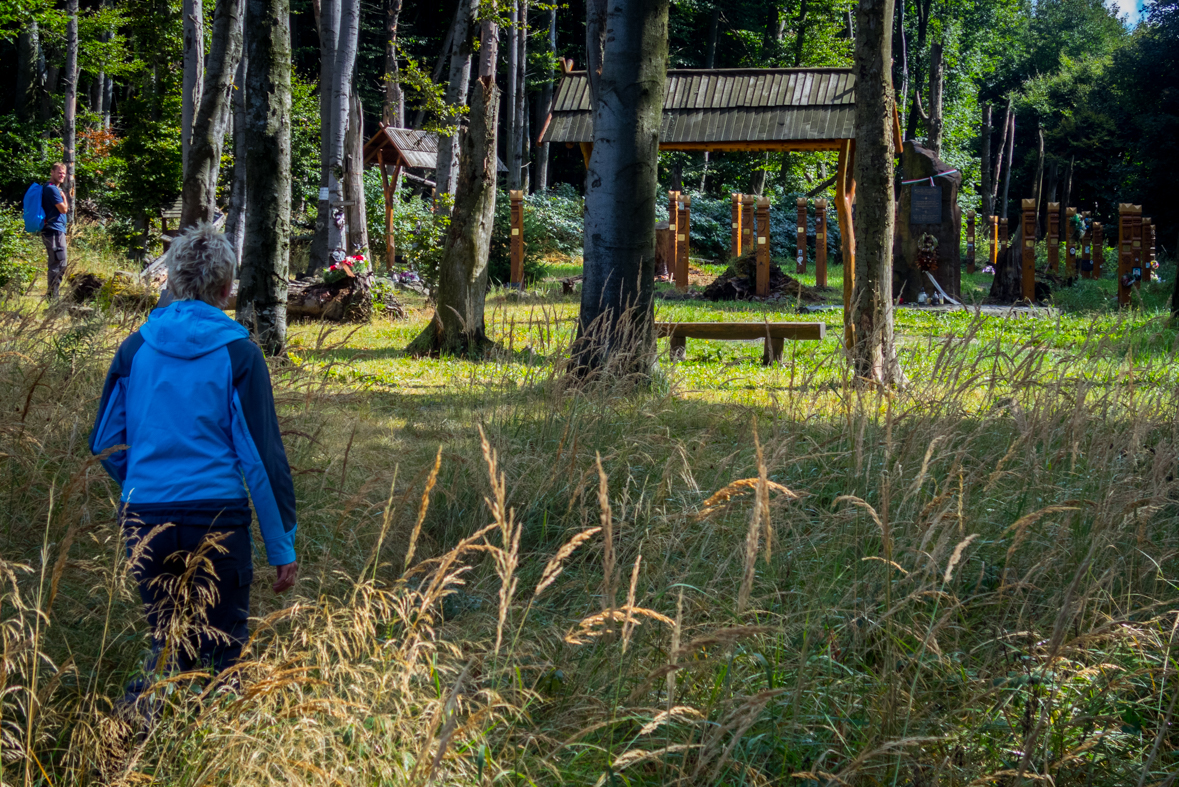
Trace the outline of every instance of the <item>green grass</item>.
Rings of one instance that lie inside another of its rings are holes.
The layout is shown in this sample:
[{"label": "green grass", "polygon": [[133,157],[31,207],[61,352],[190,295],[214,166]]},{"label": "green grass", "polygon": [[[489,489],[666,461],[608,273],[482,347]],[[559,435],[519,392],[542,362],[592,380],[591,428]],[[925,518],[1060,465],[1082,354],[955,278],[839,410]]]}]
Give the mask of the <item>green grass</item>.
[{"label": "green grass", "polygon": [[[159,688],[160,724],[141,742],[108,711],[142,656],[146,634],[113,515],[117,492],[87,456],[84,441],[107,362],[139,317],[114,313],[72,318],[26,299],[7,302],[0,331],[0,404],[11,415],[0,431],[6,500],[0,509],[3,783],[31,784],[611,784],[1014,784],[1021,767],[1027,781],[1103,785],[1166,783],[1176,772],[1174,644],[1179,556],[1176,336],[1154,291],[1125,314],[1096,306],[1037,319],[898,309],[897,336],[907,386],[889,392],[853,387],[839,342],[841,312],[800,315],[787,305],[657,301],[658,320],[824,320],[828,339],[789,345],[781,367],[762,367],[760,343],[689,341],[687,361],[671,364],[664,347],[650,388],[571,389],[560,370],[576,323],[577,301],[552,282],[522,301],[497,290],[490,295],[487,331],[503,348],[481,362],[408,358],[402,350],[430,316],[429,305],[408,296],[409,319],[350,326],[292,325],[290,361],[271,368],[299,503],[301,580],[294,600],[269,592],[270,569],[258,564],[253,606],[255,636],[237,694],[203,696],[182,680]],[[608,626],[602,607],[631,609]]]}]

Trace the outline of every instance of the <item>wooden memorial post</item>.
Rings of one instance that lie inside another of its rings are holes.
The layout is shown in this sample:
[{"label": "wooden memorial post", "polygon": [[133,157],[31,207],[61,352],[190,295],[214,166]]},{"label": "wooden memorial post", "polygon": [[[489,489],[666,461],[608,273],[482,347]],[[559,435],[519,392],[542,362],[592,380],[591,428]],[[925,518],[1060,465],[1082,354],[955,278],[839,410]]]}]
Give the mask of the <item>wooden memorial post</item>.
[{"label": "wooden memorial post", "polygon": [[741,221],[742,239],[742,252],[744,255],[756,250],[754,248],[755,240],[754,236],[755,214],[755,206],[756,198],[751,195],[742,195],[742,217]]},{"label": "wooden memorial post", "polygon": [[1047,224],[1047,259],[1048,269],[1052,274],[1057,274],[1059,270],[1060,210],[1060,204],[1052,201],[1048,205]]},{"label": "wooden memorial post", "polygon": [[1149,217],[1142,218],[1142,242],[1143,246],[1142,261],[1142,267],[1143,271],[1142,278],[1143,282],[1149,283],[1152,277],[1153,245],[1153,224]]},{"label": "wooden memorial post", "polygon": [[756,259],[756,293],[760,298],[768,295],[770,264],[769,222],[769,198],[762,197],[757,200],[756,225],[757,236]]},{"label": "wooden memorial post", "polygon": [[1131,275],[1135,280],[1135,285],[1140,284],[1144,279],[1143,265],[1142,220],[1142,210],[1141,205],[1134,205],[1135,210],[1131,215],[1130,229],[1131,233]]},{"label": "wooden memorial post", "polygon": [[1065,274],[1069,278],[1075,278],[1077,274],[1076,241],[1076,237],[1073,228],[1073,223],[1072,219],[1076,216],[1077,212],[1076,208],[1067,208],[1065,214],[1065,220],[1064,225],[1066,256]]},{"label": "wooden memorial post", "polygon": [[998,215],[993,215],[989,217],[990,231],[990,254],[989,263],[993,270],[997,264],[998,256]]},{"label": "wooden memorial post", "polygon": [[731,219],[732,223],[731,236],[731,255],[734,260],[741,256],[742,248],[742,235],[741,231],[742,225],[741,194],[734,192],[731,196]]},{"label": "wooden memorial post", "polygon": [[1096,279],[1100,279],[1102,275],[1102,267],[1104,259],[1104,247],[1103,228],[1101,222],[1094,222],[1092,226],[1092,245],[1093,265],[1092,278]]},{"label": "wooden memorial post", "polygon": [[975,211],[971,210],[967,214],[966,264],[966,272],[969,274],[975,274]]},{"label": "wooden memorial post", "polygon": [[999,219],[999,238],[1001,246],[1000,250],[1000,254],[1006,256],[1009,245],[1009,229],[1008,220],[1005,216]]},{"label": "wooden memorial post", "polygon": [[677,263],[675,271],[675,282],[677,290],[683,291],[687,289],[689,284],[688,276],[690,243],[690,217],[691,197],[687,195],[681,195],[679,214],[679,220],[676,239],[677,243]]},{"label": "wooden memorial post", "polygon": [[671,250],[674,246],[674,230],[670,227],[668,222],[658,222],[655,229],[656,241],[655,274],[656,279],[668,279],[674,263],[674,257]]},{"label": "wooden memorial post", "polygon": [[510,256],[511,263],[510,272],[510,286],[516,289],[523,289],[523,264],[524,254],[523,231],[523,191],[517,190],[510,191],[511,229]]},{"label": "wooden memorial post", "polygon": [[1022,297],[1030,302],[1035,302],[1035,252],[1037,221],[1036,199],[1022,199],[1022,242],[1021,265],[1021,291]]},{"label": "wooden memorial post", "polygon": [[797,260],[796,273],[805,273],[807,265],[807,233],[806,229],[807,215],[807,200],[803,198],[798,198],[796,203],[797,211],[796,229],[797,247],[796,256]]},{"label": "wooden memorial post", "polygon": [[1119,206],[1118,251],[1118,304],[1123,307],[1130,304],[1130,289],[1136,282],[1133,272],[1133,234],[1134,219],[1141,216],[1141,207],[1122,202]]},{"label": "wooden memorial post", "polygon": [[[1092,223],[1086,223],[1086,228],[1083,234],[1081,242],[1081,250],[1080,273],[1081,278],[1093,279],[1093,268],[1091,252],[1092,238]],[[1083,212],[1081,218],[1087,222],[1090,216],[1090,212]]]},{"label": "wooden memorial post", "polygon": [[385,211],[385,266],[387,273],[392,271],[395,255],[395,247],[393,227],[393,199],[395,195],[391,193],[391,189],[388,174],[386,169],[382,150],[378,150],[377,157],[378,168],[381,174]]},{"label": "wooden memorial post", "polygon": [[816,203],[816,269],[816,286],[827,287],[827,219],[826,215],[828,203],[826,199],[818,199]]},{"label": "wooden memorial post", "polygon": [[669,191],[668,216],[668,225],[671,231],[669,265],[668,276],[674,279],[675,272],[678,259],[678,246],[677,242],[679,222],[679,192],[673,191]]}]

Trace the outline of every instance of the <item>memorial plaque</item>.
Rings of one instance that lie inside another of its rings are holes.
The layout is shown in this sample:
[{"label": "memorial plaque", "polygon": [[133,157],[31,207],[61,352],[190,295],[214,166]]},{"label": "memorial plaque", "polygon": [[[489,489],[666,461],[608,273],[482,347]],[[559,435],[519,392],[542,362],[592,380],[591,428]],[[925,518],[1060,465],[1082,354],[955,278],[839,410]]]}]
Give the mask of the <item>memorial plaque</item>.
[{"label": "memorial plaque", "polygon": [[910,218],[910,224],[942,224],[942,188],[938,186],[914,186],[911,191]]}]

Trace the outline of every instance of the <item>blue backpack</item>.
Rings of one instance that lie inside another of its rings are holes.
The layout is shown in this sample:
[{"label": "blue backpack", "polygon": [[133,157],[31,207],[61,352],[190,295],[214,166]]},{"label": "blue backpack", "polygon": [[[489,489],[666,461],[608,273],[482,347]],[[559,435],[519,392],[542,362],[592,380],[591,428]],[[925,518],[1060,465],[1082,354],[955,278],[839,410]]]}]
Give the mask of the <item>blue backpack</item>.
[{"label": "blue backpack", "polygon": [[43,187],[40,183],[33,183],[26,193],[23,202],[23,214],[26,233],[40,233],[44,227],[45,213],[42,201]]}]

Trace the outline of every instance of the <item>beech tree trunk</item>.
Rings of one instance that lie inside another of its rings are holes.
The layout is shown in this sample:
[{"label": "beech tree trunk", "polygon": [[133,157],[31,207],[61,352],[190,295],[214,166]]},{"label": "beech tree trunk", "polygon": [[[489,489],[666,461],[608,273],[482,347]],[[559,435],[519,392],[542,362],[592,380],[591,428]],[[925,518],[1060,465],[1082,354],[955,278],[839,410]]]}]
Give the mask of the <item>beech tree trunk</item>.
[{"label": "beech tree trunk", "polygon": [[212,222],[215,210],[215,199],[225,132],[231,108],[234,81],[243,48],[243,20],[245,0],[217,0],[214,16],[211,46],[197,113],[193,122],[187,164],[184,169],[181,227],[188,227],[202,221]]},{"label": "beech tree trunk", "polygon": [[1008,120],[1009,126],[1006,136],[1007,140],[1006,161],[1006,171],[1004,176],[1002,200],[1002,208],[1001,217],[1008,217],[1008,205],[1009,191],[1013,161],[1015,130],[1015,117],[1014,113],[1010,111],[1010,103],[1009,105]]},{"label": "beech tree trunk", "polygon": [[993,212],[998,214],[999,200],[999,188],[1002,172],[1002,168],[1007,141],[1008,133],[1011,124],[1012,104],[1012,99],[1009,98],[997,149],[994,154],[993,163],[993,177],[991,183],[991,191],[990,196]]},{"label": "beech tree trunk", "polygon": [[517,174],[517,188],[528,190],[528,173],[527,169],[528,153],[528,140],[529,134],[526,111],[527,101],[526,78],[528,28],[528,0],[519,0],[519,29],[517,40],[517,89],[514,108],[515,145],[510,153],[514,159],[514,167]]},{"label": "beech tree trunk", "polygon": [[429,324],[406,349],[416,355],[455,355],[478,357],[490,344],[485,331],[484,310],[488,279],[487,265],[496,202],[498,91],[495,80],[498,51],[497,0],[482,5],[479,75],[473,87],[469,127],[461,141],[459,174],[446,246],[439,269],[436,311]]},{"label": "beech tree trunk", "polygon": [[385,98],[382,116],[385,124],[402,129],[405,124],[405,103],[404,94],[400,84],[397,54],[397,36],[399,17],[402,6],[402,0],[385,0],[386,24],[385,68]]},{"label": "beech tree trunk", "polygon": [[246,163],[246,177],[250,203],[246,219],[245,236],[236,319],[251,330],[263,351],[269,355],[281,354],[285,347],[289,264],[291,174],[290,166],[291,62],[289,23],[289,0],[247,0],[245,20],[246,52],[249,64],[247,72],[246,143],[249,153]]},{"label": "beech tree trunk", "polygon": [[185,180],[188,176],[195,117],[201,102],[204,63],[203,0],[183,0],[182,6],[183,26],[183,67],[181,132],[182,166]]},{"label": "beech tree trunk", "polygon": [[855,50],[856,99],[855,112],[856,139],[854,173],[856,184],[855,237],[857,255],[855,280],[850,311],[854,337],[851,353],[854,372],[857,378],[887,385],[898,382],[893,335],[892,257],[895,214],[893,168],[893,121],[891,116],[893,0],[860,0],[857,8]]},{"label": "beech tree trunk", "polygon": [[[466,105],[471,70],[472,46],[471,26],[480,0],[459,0],[451,28],[450,64],[446,100],[449,105],[457,107]],[[454,194],[458,179],[459,146],[462,135],[461,126],[456,119],[455,132],[449,136],[440,136],[438,142],[439,149],[435,177],[435,210],[450,213],[449,201],[445,196]]]},{"label": "beech tree trunk", "polygon": [[368,237],[363,176],[364,175],[363,156],[364,135],[363,130],[363,107],[360,97],[354,92],[350,103],[351,111],[346,138],[344,188],[347,235],[347,250],[350,255],[363,252],[368,257]]},{"label": "beech tree trunk", "polygon": [[225,230],[232,244],[240,267],[242,260],[242,253],[248,200],[246,186],[247,139],[246,124],[246,76],[248,65],[244,50],[235,75],[233,97],[233,144],[234,148],[233,173]]},{"label": "beech tree trunk", "polygon": [[[806,38],[807,28],[808,0],[801,0],[798,17],[794,51],[793,66],[797,68],[801,67]],[[716,7],[714,11],[713,24],[710,34],[710,51],[715,51],[716,27],[720,7]]]},{"label": "beech tree trunk", "polygon": [[928,146],[938,158],[941,158],[944,132],[943,97],[944,79],[945,74],[944,69],[943,46],[941,42],[933,43],[930,50],[930,80],[928,118]]},{"label": "beech tree trunk", "polygon": [[[915,48],[915,55],[910,65],[913,75],[914,93],[905,130],[905,138],[914,140],[918,136],[917,132],[919,120],[925,120],[929,118],[922,109],[920,94],[922,79],[920,58],[925,53],[931,12],[932,0],[916,0],[915,7],[917,14],[917,40]],[[891,14],[888,18],[891,27],[892,21]]]},{"label": "beech tree trunk", "polygon": [[655,250],[654,224],[658,185],[658,144],[668,56],[668,0],[607,0],[605,17],[587,26],[587,47],[592,51],[608,26],[610,32],[600,56],[601,74],[590,74],[591,85],[597,83],[593,101],[594,146],[588,166],[584,240],[584,276],[577,338],[573,350],[573,373],[582,380],[602,375],[645,379],[654,360],[653,305]]},{"label": "beech tree trunk", "polygon": [[586,0],[586,7],[587,17],[586,28],[587,76],[590,90],[591,106],[596,106],[598,86],[603,65],[604,53],[607,31],[607,22],[608,0]]},{"label": "beech tree trunk", "polygon": [[40,84],[38,62],[40,58],[40,48],[39,29],[36,22],[32,21],[20,33],[17,39],[17,63],[15,109],[17,117],[22,123],[30,121],[35,109],[37,95],[40,91]]},{"label": "beech tree trunk", "polygon": [[992,136],[992,106],[985,103],[982,107],[982,116],[980,126],[980,152],[981,156],[980,179],[980,187],[979,187],[983,217],[987,217],[994,214],[991,182],[992,174],[991,154]]},{"label": "beech tree trunk", "polygon": [[[546,190],[548,186],[549,143],[541,142],[537,144],[536,160],[536,175],[533,179],[533,189],[537,191]],[[554,75],[550,73],[550,78],[544,84],[537,107],[535,129],[538,137],[552,104]],[[548,33],[547,42],[549,56],[555,59],[557,43],[556,5],[549,9]]]},{"label": "beech tree trunk", "polygon": [[518,78],[519,72],[519,30],[520,16],[519,11],[521,0],[509,0],[511,6],[507,45],[508,57],[503,121],[506,133],[505,155],[507,170],[507,185],[510,190],[519,189],[521,183],[519,164],[516,154],[519,141],[519,130],[516,111]]},{"label": "beech tree trunk", "polygon": [[1037,163],[1035,173],[1034,193],[1037,221],[1037,237],[1043,237],[1043,229],[1040,224],[1044,179],[1045,147],[1045,138],[1043,126],[1037,126]]},{"label": "beech tree trunk", "polygon": [[340,14],[337,43],[335,50],[335,62],[332,70],[331,131],[328,161],[328,183],[330,204],[330,219],[327,223],[328,233],[328,255],[330,259],[342,258],[347,246],[348,233],[343,202],[347,202],[343,185],[345,170],[345,139],[348,129],[352,95],[353,70],[357,54],[360,5],[359,0],[341,0]]},{"label": "beech tree trunk", "polygon": [[76,116],[78,79],[79,75],[78,62],[79,41],[78,36],[78,0],[67,0],[66,53],[65,69],[62,75],[65,81],[64,87],[63,138],[63,161],[67,169],[67,179],[64,185],[69,198],[68,203],[68,222],[73,225],[76,215],[75,185],[76,155]]}]

